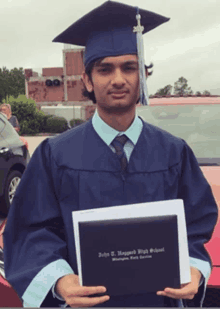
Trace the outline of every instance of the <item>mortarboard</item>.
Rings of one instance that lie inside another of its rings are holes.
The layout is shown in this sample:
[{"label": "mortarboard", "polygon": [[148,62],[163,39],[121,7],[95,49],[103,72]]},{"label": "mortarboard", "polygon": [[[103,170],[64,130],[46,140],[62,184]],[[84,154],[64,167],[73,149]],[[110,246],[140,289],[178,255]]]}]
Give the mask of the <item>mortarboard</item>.
[{"label": "mortarboard", "polygon": [[[140,81],[142,85],[140,89],[145,88],[142,92],[146,92],[146,88],[143,82],[144,76],[144,63],[142,35],[140,34],[148,32],[170,19],[161,15],[145,10],[136,8],[128,5],[113,1],[107,1],[100,6],[96,8],[81,18],[56,37],[53,42],[67,43],[81,46],[85,46],[84,61],[85,68],[92,62],[100,58],[130,54],[138,54],[139,58],[139,69],[142,70],[142,75],[140,71]],[[134,28],[137,24],[137,16],[141,17],[141,24],[143,28],[139,27],[139,31],[134,32]]]}]

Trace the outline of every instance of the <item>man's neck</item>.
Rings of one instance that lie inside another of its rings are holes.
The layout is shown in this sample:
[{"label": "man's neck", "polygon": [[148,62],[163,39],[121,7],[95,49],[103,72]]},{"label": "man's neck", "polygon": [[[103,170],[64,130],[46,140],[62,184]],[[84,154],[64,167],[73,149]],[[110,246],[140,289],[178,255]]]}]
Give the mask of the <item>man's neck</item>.
[{"label": "man's neck", "polygon": [[123,114],[107,114],[98,109],[98,113],[101,119],[107,124],[111,127],[118,131],[123,132],[127,130],[130,127],[134,120],[135,116],[135,110],[130,111]]}]

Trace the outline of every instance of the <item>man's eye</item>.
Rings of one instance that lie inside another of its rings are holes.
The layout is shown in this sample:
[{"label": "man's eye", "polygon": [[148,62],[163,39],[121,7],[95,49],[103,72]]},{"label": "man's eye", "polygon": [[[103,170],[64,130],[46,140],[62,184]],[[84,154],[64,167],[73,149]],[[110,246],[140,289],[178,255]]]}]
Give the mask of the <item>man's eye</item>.
[{"label": "man's eye", "polygon": [[99,68],[98,71],[99,72],[103,73],[108,72],[110,72],[110,68]]},{"label": "man's eye", "polygon": [[135,67],[125,67],[124,70],[127,71],[134,71],[138,69]]}]

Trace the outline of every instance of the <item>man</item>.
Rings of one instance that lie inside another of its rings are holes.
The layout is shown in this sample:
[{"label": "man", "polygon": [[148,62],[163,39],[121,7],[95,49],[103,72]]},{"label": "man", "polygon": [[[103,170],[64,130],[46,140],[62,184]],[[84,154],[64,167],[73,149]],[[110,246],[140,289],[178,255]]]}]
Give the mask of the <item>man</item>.
[{"label": "man", "polygon": [[[51,307],[66,304],[72,307],[106,306],[111,307],[148,307],[181,306],[181,299],[192,299],[200,287],[203,293],[210,270],[211,261],[203,245],[210,239],[217,217],[217,208],[210,187],[203,176],[192,152],[186,143],[170,134],[144,122],[135,115],[136,104],[139,100],[141,89],[139,76],[140,62],[137,56],[136,35],[131,29],[135,24],[136,8],[111,1],[108,1],[82,18],[57,37],[56,41],[86,46],[84,62],[85,68],[83,79],[88,92],[93,93],[97,104],[97,111],[91,121],[58,136],[44,141],[35,151],[16,193],[9,215],[4,237],[5,245],[5,255],[6,277],[22,298],[26,307],[41,306]],[[78,278],[72,221],[72,212],[78,210],[172,199],[184,199],[189,246],[191,270],[191,282],[178,289],[167,288],[156,293],[132,295],[122,297],[96,296],[107,291],[105,287],[80,287]],[[145,10],[140,10],[142,24],[147,32],[169,19]],[[119,156],[117,147],[121,148],[119,139],[123,139],[124,147]]]},{"label": "man", "polygon": [[6,115],[8,120],[14,128],[17,131],[15,132],[19,132],[20,130],[20,128],[18,120],[16,116],[14,115],[12,115],[11,109],[11,105],[9,104],[2,104],[0,107],[0,111]]}]

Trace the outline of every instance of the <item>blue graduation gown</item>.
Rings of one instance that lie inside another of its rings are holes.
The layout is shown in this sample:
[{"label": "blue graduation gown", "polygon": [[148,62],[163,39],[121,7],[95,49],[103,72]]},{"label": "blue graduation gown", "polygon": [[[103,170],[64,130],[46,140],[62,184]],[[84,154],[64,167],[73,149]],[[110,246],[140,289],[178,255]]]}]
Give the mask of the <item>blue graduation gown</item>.
[{"label": "blue graduation gown", "polygon": [[[33,155],[28,167],[22,178],[9,213],[6,229],[4,234],[5,250],[5,269],[7,279],[21,297],[30,283],[40,270],[50,263],[63,258],[69,263],[73,270],[77,275],[77,269],[71,211],[78,210],[180,198],[184,200],[190,256],[199,259],[210,262],[210,258],[203,245],[211,237],[217,218],[217,207],[210,188],[199,167],[192,151],[184,141],[158,128],[143,122],[143,129],[130,158],[127,173],[121,174],[119,161],[117,157],[98,135],[89,121],[85,124],[42,142]],[[104,307],[157,306],[176,305],[175,301],[167,302],[163,297],[147,294],[114,299],[100,306]],[[50,292],[42,305],[49,306],[57,306],[59,301],[51,297]]]}]

